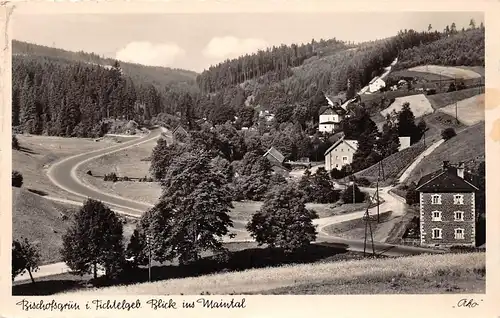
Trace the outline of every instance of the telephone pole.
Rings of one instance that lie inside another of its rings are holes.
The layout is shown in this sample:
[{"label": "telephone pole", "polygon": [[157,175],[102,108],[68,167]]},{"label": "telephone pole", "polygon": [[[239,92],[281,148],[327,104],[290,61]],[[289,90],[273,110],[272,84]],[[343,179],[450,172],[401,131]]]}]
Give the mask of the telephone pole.
[{"label": "telephone pole", "polygon": [[371,219],[369,213],[369,207],[371,202],[374,197],[375,196],[371,197],[366,208],[366,210],[365,214],[363,218],[365,219],[365,229],[364,242],[363,255],[366,256],[367,238],[367,233],[368,229],[370,231],[370,235],[372,248],[372,255],[374,256],[376,255],[373,236],[373,231],[371,225]]},{"label": "telephone pole", "polygon": [[377,200],[377,223],[380,223],[380,214],[379,207],[380,203],[379,198],[379,178],[377,178],[376,190]]}]

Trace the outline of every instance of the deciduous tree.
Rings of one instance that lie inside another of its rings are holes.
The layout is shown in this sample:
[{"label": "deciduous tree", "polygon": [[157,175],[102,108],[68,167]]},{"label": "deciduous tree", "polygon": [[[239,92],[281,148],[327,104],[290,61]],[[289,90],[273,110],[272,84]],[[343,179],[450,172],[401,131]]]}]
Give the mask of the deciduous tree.
[{"label": "deciduous tree", "polygon": [[113,278],[120,274],[124,261],[123,232],[123,224],[116,214],[101,202],[92,199],[88,199],[80,210],[76,214],[72,224],[63,236],[63,246],[61,253],[64,262],[76,273],[81,275],[93,272],[94,278],[97,278],[98,265],[103,266],[106,272],[106,276]]},{"label": "deciduous tree", "polygon": [[316,213],[305,208],[304,194],[293,185],[285,185],[273,189],[266,198],[263,205],[259,211],[253,215],[252,220],[248,223],[247,228],[260,245],[267,244],[271,247],[281,248],[286,252],[292,252],[307,247],[310,243],[316,239],[317,232],[312,222],[313,218],[317,217]]}]

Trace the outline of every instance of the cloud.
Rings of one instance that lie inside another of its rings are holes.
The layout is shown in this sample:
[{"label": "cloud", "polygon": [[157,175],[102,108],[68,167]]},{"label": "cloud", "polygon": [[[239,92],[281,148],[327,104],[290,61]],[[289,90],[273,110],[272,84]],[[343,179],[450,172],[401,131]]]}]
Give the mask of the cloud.
[{"label": "cloud", "polygon": [[228,58],[232,58],[249,53],[253,53],[259,49],[263,49],[269,46],[269,45],[265,40],[256,38],[252,38],[240,39],[235,37],[229,36],[224,37],[215,37],[211,39],[202,52],[204,56],[211,58],[216,58],[221,59]]},{"label": "cloud", "polygon": [[127,62],[153,66],[172,66],[173,62],[179,57],[184,55],[185,51],[175,43],[161,43],[139,42],[130,42],[116,53],[116,59]]}]

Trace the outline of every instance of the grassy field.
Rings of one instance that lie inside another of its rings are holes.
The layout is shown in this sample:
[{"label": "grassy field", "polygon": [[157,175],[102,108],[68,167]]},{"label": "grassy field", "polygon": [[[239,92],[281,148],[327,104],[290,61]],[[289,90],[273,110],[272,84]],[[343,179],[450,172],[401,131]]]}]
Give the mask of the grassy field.
[{"label": "grassy field", "polygon": [[12,163],[13,169],[21,172],[23,176],[23,188],[33,190],[40,194],[60,197],[72,200],[80,199],[60,189],[51,182],[46,174],[48,167],[55,162],[66,157],[80,153],[87,152],[111,146],[116,144],[115,138],[105,138],[97,142],[92,139],[52,137],[29,135],[31,136],[17,135],[21,147],[24,147],[20,151],[12,150]]},{"label": "grassy field", "polygon": [[[463,253],[461,254],[423,255],[397,258],[352,260],[311,264],[289,265],[258,269],[251,269],[239,272],[234,272],[160,281],[156,282],[78,291],[79,295],[86,294],[115,295],[119,294],[152,295],[187,294],[199,294],[203,293],[218,294],[226,294],[273,293],[286,294],[290,292],[316,294],[323,293],[327,290],[331,293],[354,293],[361,294],[386,292],[385,287],[380,290],[374,286],[407,282],[413,285],[403,284],[395,292],[402,292],[413,293],[415,289],[422,293],[435,292],[437,288],[440,292],[452,292],[485,293],[485,253]],[[441,282],[447,282],[448,286],[443,286],[430,283],[436,281]],[[423,284],[428,288],[422,288],[422,281],[431,284]],[[459,285],[454,287],[456,281]]]},{"label": "grassy field", "polygon": [[[323,218],[343,214],[354,212],[366,208],[366,203],[346,204],[339,205],[339,206],[334,203],[329,204],[311,203],[307,203],[306,208],[315,210],[320,218]],[[240,221],[249,221],[253,215],[261,208],[263,202],[259,201],[241,201],[239,202],[233,202],[233,208],[229,214],[233,220]]]},{"label": "grassy field", "polygon": [[[363,239],[365,231],[365,221],[362,219],[357,219],[330,225],[323,228],[323,231],[333,236],[348,239]],[[389,221],[392,211],[387,211],[380,214],[380,223],[377,223],[377,221],[372,221],[371,225],[374,237],[376,236],[377,230],[381,228],[385,222]],[[370,215],[375,218],[376,218],[376,215]]]},{"label": "grassy field", "polygon": [[[384,174],[385,178],[389,183],[397,177],[406,167],[410,165],[412,161],[427,148],[420,142],[413,145],[412,146],[385,158],[382,161],[382,165],[384,170]],[[379,173],[379,163],[371,166],[370,167],[355,174],[356,177],[362,177],[366,178],[370,181],[374,182],[377,178]]]},{"label": "grassy field", "polygon": [[417,182],[420,177],[436,170],[440,169],[444,160],[448,160],[453,163],[456,163],[460,161],[467,161],[473,159],[480,160],[484,160],[485,152],[485,130],[484,123],[479,123],[464,130],[451,139],[445,142],[419,163],[407,179],[407,183],[412,181]]},{"label": "grassy field", "polygon": [[14,239],[26,238],[30,241],[38,245],[41,253],[41,260],[43,264],[51,263],[60,261],[59,251],[62,246],[62,237],[71,223],[71,217],[77,211],[77,207],[69,205],[54,202],[21,188],[12,187],[13,200],[12,219],[12,231]]},{"label": "grassy field", "polygon": [[132,178],[142,178],[149,175],[149,171],[150,161],[140,161],[143,159],[151,156],[152,151],[157,142],[157,139],[117,152],[106,155],[90,161],[80,166],[80,172],[86,172],[87,170],[91,170],[94,176],[103,176],[108,173],[115,172],[120,177],[126,176]]},{"label": "grassy field", "polygon": [[395,110],[397,112],[401,110],[404,103],[408,102],[413,113],[416,119],[417,118],[421,117],[434,111],[431,105],[425,94],[416,94],[418,95],[413,95],[401,97],[396,98],[394,102],[387,108],[381,111],[380,113],[384,118],[388,114]]},{"label": "grassy field", "polygon": [[453,116],[458,115],[458,120],[468,126],[470,126],[485,120],[485,94],[481,94],[475,96],[458,101],[454,104],[441,108],[437,111]]},{"label": "grassy field", "polygon": [[478,95],[484,92],[484,87],[473,87],[475,88],[470,88],[462,90],[445,93],[430,95],[426,97],[430,102],[433,108],[438,109],[449,105],[462,100]]},{"label": "grassy field", "polygon": [[431,65],[422,65],[424,66],[419,66],[408,69],[410,71],[437,74],[437,75],[441,74],[448,77],[455,78],[460,78],[467,79],[478,78],[482,76],[473,70],[460,67],[443,66]]},{"label": "grassy field", "polygon": [[389,77],[393,78],[408,77],[415,78],[419,80],[422,80],[426,82],[433,82],[443,80],[448,80],[452,78],[453,77],[449,77],[443,73],[442,76],[428,72],[419,71],[407,70],[398,70],[390,73]]},{"label": "grassy field", "polygon": [[[52,263],[61,261],[61,257],[59,253],[62,243],[62,236],[70,225],[72,221],[72,217],[80,207],[72,205],[55,202],[21,188],[12,187],[13,199],[12,225],[13,239],[26,238],[38,246],[41,254],[41,260],[42,264]],[[128,243],[129,238],[131,235],[135,226],[133,221],[128,220],[124,226],[124,244]]]}]

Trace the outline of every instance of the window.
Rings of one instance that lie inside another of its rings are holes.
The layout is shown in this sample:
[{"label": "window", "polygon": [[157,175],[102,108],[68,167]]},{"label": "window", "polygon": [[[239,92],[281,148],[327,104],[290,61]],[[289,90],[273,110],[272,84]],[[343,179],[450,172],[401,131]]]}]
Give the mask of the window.
[{"label": "window", "polygon": [[464,213],[460,211],[457,211],[454,213],[455,221],[463,221],[464,219]]},{"label": "window", "polygon": [[432,214],[432,221],[442,221],[442,213],[439,211],[433,211]]},{"label": "window", "polygon": [[336,156],[337,161],[339,158],[339,156]]},{"label": "window", "polygon": [[463,195],[457,194],[458,195],[454,195],[454,204],[464,204],[464,199]]},{"label": "window", "polygon": [[458,228],[456,229],[455,230],[455,239],[464,239],[464,229]]},{"label": "window", "polygon": [[347,156],[343,156],[342,159],[342,160],[344,163],[348,162],[348,157]]},{"label": "window", "polygon": [[432,238],[435,239],[442,239],[442,229],[438,228],[434,228],[433,230],[432,228]]},{"label": "window", "polygon": [[436,194],[431,196],[432,204],[441,204],[441,195]]}]

